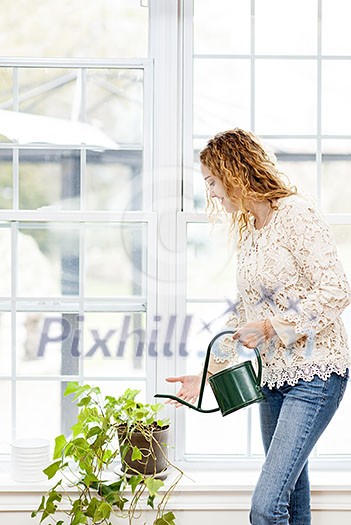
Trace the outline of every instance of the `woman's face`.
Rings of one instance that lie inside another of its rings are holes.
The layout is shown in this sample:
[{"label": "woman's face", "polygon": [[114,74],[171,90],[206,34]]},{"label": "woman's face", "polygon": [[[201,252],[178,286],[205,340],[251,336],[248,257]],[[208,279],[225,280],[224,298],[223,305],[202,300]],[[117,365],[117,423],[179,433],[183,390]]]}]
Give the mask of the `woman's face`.
[{"label": "woman's face", "polygon": [[201,163],[201,172],[204,178],[206,184],[209,190],[211,198],[217,198],[221,203],[225,209],[228,213],[232,213],[238,211],[238,207],[235,202],[228,197],[226,193],[223,185],[219,178],[213,175],[208,168],[208,167]]}]

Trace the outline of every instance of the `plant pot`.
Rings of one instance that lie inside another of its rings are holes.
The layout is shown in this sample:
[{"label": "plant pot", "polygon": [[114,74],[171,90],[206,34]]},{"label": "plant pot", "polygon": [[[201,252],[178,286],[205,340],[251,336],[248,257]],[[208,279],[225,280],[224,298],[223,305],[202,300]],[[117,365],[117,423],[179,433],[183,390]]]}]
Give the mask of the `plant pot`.
[{"label": "plant pot", "polygon": [[[122,471],[127,474],[134,475],[140,474],[150,476],[158,476],[166,471],[167,465],[167,449],[169,433],[169,426],[163,428],[159,430],[149,429],[145,434],[139,431],[130,431],[127,437],[127,426],[120,426],[118,429],[118,437],[120,445],[128,443],[129,448],[122,460]],[[132,460],[133,447],[137,447],[142,453],[142,459]]]}]

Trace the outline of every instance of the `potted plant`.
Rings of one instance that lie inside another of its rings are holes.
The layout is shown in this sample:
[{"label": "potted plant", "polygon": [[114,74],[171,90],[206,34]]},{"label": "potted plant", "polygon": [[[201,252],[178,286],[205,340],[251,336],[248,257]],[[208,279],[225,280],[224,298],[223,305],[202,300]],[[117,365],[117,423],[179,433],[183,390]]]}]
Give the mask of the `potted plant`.
[{"label": "potted plant", "polygon": [[[55,438],[54,461],[44,471],[49,480],[55,477],[55,484],[42,498],[39,506],[32,514],[32,518],[41,513],[40,524],[48,518],[54,518],[57,525],[92,525],[97,524],[112,525],[112,515],[128,517],[128,523],[132,524],[134,519],[140,515],[140,500],[144,501],[147,506],[156,511],[156,517],[152,525],[175,525],[174,513],[166,511],[166,505],[171,494],[183,474],[181,470],[170,462],[167,452],[167,434],[169,427],[169,420],[159,418],[159,412],[163,407],[163,403],[147,404],[136,401],[138,390],[127,389],[124,394],[116,398],[112,396],[102,396],[99,388],[88,385],[82,386],[75,382],[69,382],[64,395],[72,394],[79,409],[77,421],[72,428],[72,435],[68,440],[63,434]],[[162,494],[158,492],[164,485],[164,478],[170,466],[175,469],[176,474]],[[57,512],[64,512],[69,521],[55,520]],[[117,475],[113,470],[118,458],[122,466]]]}]

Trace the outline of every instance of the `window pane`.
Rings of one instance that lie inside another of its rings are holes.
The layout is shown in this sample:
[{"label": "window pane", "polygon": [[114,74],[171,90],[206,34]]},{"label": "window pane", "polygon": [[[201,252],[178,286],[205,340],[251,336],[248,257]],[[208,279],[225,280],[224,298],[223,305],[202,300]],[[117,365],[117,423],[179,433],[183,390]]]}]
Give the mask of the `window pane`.
[{"label": "window pane", "polygon": [[[61,433],[62,429],[61,420],[62,416],[63,396],[64,385],[59,382],[49,381],[17,381],[17,389],[16,438],[22,438],[37,437],[49,439],[53,445],[55,437]],[[72,405],[71,399],[65,397],[65,402]]]},{"label": "window pane", "polygon": [[[29,67],[19,69],[19,111],[25,113],[70,120],[72,118],[73,104],[76,90],[80,88],[78,81],[79,77],[79,70],[75,69]],[[36,142],[48,142],[45,138],[45,130],[48,134],[48,123],[44,119],[42,127],[43,139]]]},{"label": "window pane", "polygon": [[76,313],[40,312],[18,312],[16,328],[17,336],[17,371],[19,375],[32,376],[69,375],[79,375],[79,354],[81,350],[79,343],[79,337],[82,324]]},{"label": "window pane", "polygon": [[318,456],[329,455],[329,454],[334,455],[351,454],[351,426],[344,423],[349,421],[351,406],[351,394],[349,389],[347,389],[344,398],[341,403],[339,408],[329,425],[321,437],[317,444],[317,450]]},{"label": "window pane", "polygon": [[249,1],[244,2],[241,0],[218,0],[214,3],[213,0],[194,0],[194,50],[195,54],[250,54],[250,33],[251,11]]},{"label": "window pane", "polygon": [[[338,253],[342,263],[345,271],[347,274],[350,281],[351,281],[351,225],[331,225],[332,230],[336,241]],[[349,332],[349,338],[351,335],[351,307],[348,307],[343,314],[346,318],[344,319],[346,326],[346,328]]]},{"label": "window pane", "polygon": [[35,297],[50,297],[64,295],[77,295],[79,291],[79,230],[70,225],[53,225],[48,226],[36,225],[28,223],[20,226],[18,234],[18,290],[19,296],[26,297],[30,296]]},{"label": "window pane", "polygon": [[[247,450],[247,410],[241,410],[227,418],[217,413],[204,416],[193,411],[186,413],[186,454],[211,454],[215,455],[230,454],[245,454]],[[188,304],[188,315],[192,321],[187,342],[187,350],[189,354],[186,358],[186,373],[197,374],[202,368],[208,345],[213,337],[223,329],[225,318],[224,313],[228,305],[220,304],[203,303],[199,304]],[[202,408],[215,408],[217,404],[210,387],[206,386]],[[220,450],[218,446],[218,435],[221,435]],[[236,432],[240,427],[240,433]]]},{"label": "window pane", "polygon": [[199,156],[199,152],[206,146],[207,140],[202,140],[196,139],[193,141],[194,147],[194,153],[193,178],[192,176],[193,184],[193,204],[195,210],[201,212],[205,211],[206,207],[206,191],[203,177],[200,170]]},{"label": "window pane", "polygon": [[141,313],[134,314],[130,313],[105,313],[86,313],[84,317],[84,374],[90,376],[98,376],[120,378],[131,376],[145,376],[146,355],[150,359],[145,332],[145,314]]},{"label": "window pane", "polygon": [[[226,454],[233,455],[244,455],[247,451],[247,410],[240,410],[226,417],[218,413],[210,414],[201,414],[194,411],[187,410],[186,415],[186,447],[185,454],[197,455],[201,454],[222,456]],[[217,405],[213,395],[204,395],[203,408],[215,408]],[[207,386],[207,391],[211,388]]]},{"label": "window pane", "polygon": [[[316,197],[317,183],[316,146],[316,141],[312,140],[292,139],[270,139],[265,141],[265,148],[273,152],[276,157],[279,171],[287,176],[291,185],[296,185],[298,192],[307,196]],[[285,176],[283,179],[286,182]]]},{"label": "window pane", "polygon": [[12,345],[11,322],[11,313],[5,312],[0,312],[0,376],[7,376],[11,374],[12,352]]},{"label": "window pane", "polygon": [[12,97],[12,93],[13,87],[12,83],[13,75],[13,71],[11,67],[0,67],[0,101],[2,109],[10,109],[7,105]]},{"label": "window pane", "polygon": [[124,296],[140,295],[145,294],[145,278],[147,274],[146,262],[147,248],[147,233],[145,224],[111,224],[98,226],[88,225],[86,232],[86,295],[91,297]]},{"label": "window pane", "polygon": [[316,127],[316,95],[317,91],[316,84],[316,65],[315,61],[281,60],[258,60],[256,67],[256,133],[261,134],[275,133],[280,134],[308,134],[315,133]]},{"label": "window pane", "polygon": [[119,143],[128,144],[142,144],[143,138],[143,70],[119,69],[98,70],[90,69],[87,72],[87,84],[86,88],[87,108],[86,112],[87,116],[87,122],[99,129],[103,130],[110,138]]},{"label": "window pane", "polygon": [[[25,2],[19,10],[17,4],[8,3],[3,11],[0,21],[0,32],[2,36],[2,56],[79,57],[95,57],[99,58],[132,57],[147,56],[148,44],[148,9],[140,6],[140,0],[115,0],[111,2],[100,2],[81,0],[64,0],[60,2],[53,0],[48,0],[40,3],[40,8],[34,13],[32,4]],[[13,20],[16,20],[16,38],[14,38]]]},{"label": "window pane", "polygon": [[11,209],[13,205],[12,199],[13,195],[13,182],[12,184],[13,176],[13,167],[12,169],[13,154],[12,150],[0,149],[0,209]]},{"label": "window pane", "polygon": [[79,209],[80,203],[80,152],[72,150],[39,150],[20,150],[19,155],[19,205],[21,209],[36,209],[47,206],[53,206],[57,209],[63,209],[70,210]]},{"label": "window pane", "polygon": [[351,117],[351,109],[349,97],[351,89],[351,62],[347,60],[336,61],[326,60],[323,63],[322,86],[322,132],[326,134],[350,134],[349,124]]},{"label": "window pane", "polygon": [[[148,402],[153,403],[157,402],[158,399],[146,400],[146,384],[144,380],[126,381],[114,380],[112,381],[90,380],[90,378],[85,382],[87,383],[99,387],[102,395],[110,395],[116,397],[122,395],[129,388],[134,390],[140,390],[140,393],[137,395],[136,399],[141,402]],[[163,417],[166,417],[165,413],[160,412]]]},{"label": "window pane", "polygon": [[[3,125],[3,110],[11,110],[13,106],[13,99],[12,101],[13,93],[13,69],[9,67],[0,67],[0,111],[1,115],[0,124],[0,142],[8,142],[10,139],[6,135],[6,131]],[[1,149],[0,152],[1,155]]]},{"label": "window pane", "polygon": [[255,404],[250,407],[251,415],[251,451],[252,455],[257,456],[263,456],[264,452],[261,434],[260,420],[259,413],[259,404]]},{"label": "window pane", "polygon": [[351,55],[351,47],[349,22],[351,14],[351,6],[349,0],[322,0],[322,54],[339,55]]},{"label": "window pane", "polygon": [[351,140],[324,140],[322,144],[322,187],[321,197],[322,208],[325,213],[351,213],[351,207],[350,165],[351,155]]},{"label": "window pane", "polygon": [[9,297],[11,293],[11,280],[12,276],[11,253],[11,234],[9,225],[4,223],[0,223],[0,245],[1,249],[0,270],[0,297]]},{"label": "window pane", "polygon": [[9,381],[5,381],[1,380],[0,383],[0,397],[3,401],[1,411],[1,424],[0,447],[0,453],[9,453],[10,451],[9,443],[11,442],[11,430],[12,426],[11,415],[12,407],[11,384]]},{"label": "window pane", "polygon": [[255,50],[257,54],[315,54],[317,50],[317,42],[318,4],[317,0],[287,0],[283,2],[280,0],[266,0],[263,2],[255,2],[255,27],[256,31]]},{"label": "window pane", "polygon": [[236,264],[234,255],[235,247],[235,243],[234,239],[228,240],[228,228],[223,225],[217,225],[213,226],[207,223],[187,224],[187,237],[188,241],[187,260],[187,292],[188,298],[210,298],[208,297],[224,300],[227,298],[233,298],[235,291],[235,278]]},{"label": "window pane", "polygon": [[200,59],[194,61],[194,135],[213,135],[218,132],[237,127],[248,128],[250,124],[250,62],[246,60],[215,60]]},{"label": "window pane", "polygon": [[113,211],[120,210],[124,211],[139,210],[143,209],[143,198],[144,190],[143,185],[142,162],[142,150],[128,150],[120,149],[116,151],[95,152],[87,151],[86,180],[86,208],[90,210],[109,210]]},{"label": "window pane", "polygon": [[231,297],[220,302],[194,302],[188,299],[187,306],[187,321],[189,325],[186,343],[186,350],[188,354],[186,357],[186,364],[187,372],[193,371],[197,369],[201,369],[202,363],[205,357],[208,345],[211,339],[220,331],[228,329],[225,324],[234,305],[233,303],[234,297]]}]

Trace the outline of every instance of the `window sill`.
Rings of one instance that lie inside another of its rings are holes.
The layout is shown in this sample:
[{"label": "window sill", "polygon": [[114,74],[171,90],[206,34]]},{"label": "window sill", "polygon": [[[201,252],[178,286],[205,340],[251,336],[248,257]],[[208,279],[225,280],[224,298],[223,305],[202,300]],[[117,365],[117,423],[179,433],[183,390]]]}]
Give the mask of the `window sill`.
[{"label": "window sill", "polygon": [[[169,507],[175,510],[201,510],[208,509],[247,510],[250,506],[251,495],[258,476],[258,472],[238,470],[228,471],[210,470],[194,470],[186,469],[186,473],[177,486],[171,498]],[[310,475],[311,480],[312,508],[316,510],[325,510],[330,509],[351,511],[351,479],[349,471],[312,471]],[[41,495],[53,485],[54,480],[29,483],[20,483],[12,480],[9,473],[0,472],[0,512],[10,511],[31,511],[38,506]],[[173,473],[166,481],[166,487],[174,478]]]}]

